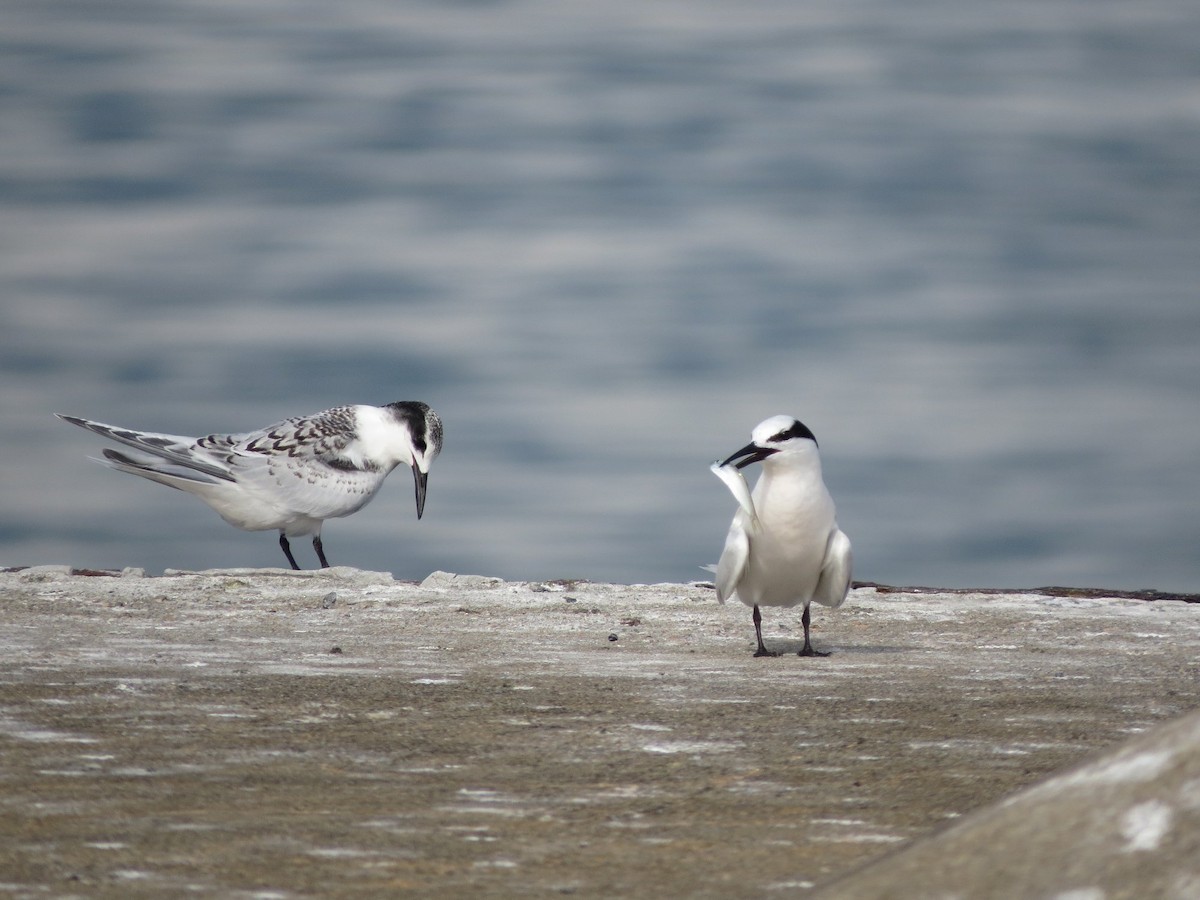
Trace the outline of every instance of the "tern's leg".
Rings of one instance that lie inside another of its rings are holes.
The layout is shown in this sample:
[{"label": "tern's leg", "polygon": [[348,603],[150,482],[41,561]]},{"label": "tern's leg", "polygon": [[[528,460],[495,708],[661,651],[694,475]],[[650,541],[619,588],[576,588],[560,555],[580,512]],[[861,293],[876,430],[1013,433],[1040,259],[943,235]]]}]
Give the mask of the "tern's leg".
[{"label": "tern's leg", "polygon": [[762,618],[758,605],[753,606],[752,620],[755,627],[757,642],[757,649],[753,656],[758,657],[774,657],[780,654],[767,650],[762,640],[761,627]]},{"label": "tern's leg", "polygon": [[804,644],[802,648],[798,653],[799,656],[822,657],[828,656],[829,652],[819,652],[814,650],[810,641],[810,606],[806,605],[802,615],[802,622],[804,633]]},{"label": "tern's leg", "polygon": [[322,541],[319,534],[313,537],[313,546],[320,562],[322,568],[329,568],[329,565],[324,554]]},{"label": "tern's leg", "polygon": [[279,542],[282,549],[291,565],[292,569],[296,570],[300,569],[295,560],[291,551],[290,546],[285,534],[281,532]]}]

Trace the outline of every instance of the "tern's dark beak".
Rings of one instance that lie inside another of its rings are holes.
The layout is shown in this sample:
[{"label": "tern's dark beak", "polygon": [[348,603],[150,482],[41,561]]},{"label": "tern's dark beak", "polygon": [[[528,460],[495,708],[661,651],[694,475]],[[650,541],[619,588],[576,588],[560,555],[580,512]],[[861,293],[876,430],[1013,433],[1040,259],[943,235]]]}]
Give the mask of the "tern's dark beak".
[{"label": "tern's dark beak", "polygon": [[418,519],[422,518],[425,502],[428,474],[421,471],[415,464],[412,469],[414,475],[416,506]]},{"label": "tern's dark beak", "polygon": [[754,463],[759,462],[778,451],[772,448],[764,448],[752,443],[750,443],[733,454],[720,465],[725,466],[740,460],[735,467],[740,470]]}]

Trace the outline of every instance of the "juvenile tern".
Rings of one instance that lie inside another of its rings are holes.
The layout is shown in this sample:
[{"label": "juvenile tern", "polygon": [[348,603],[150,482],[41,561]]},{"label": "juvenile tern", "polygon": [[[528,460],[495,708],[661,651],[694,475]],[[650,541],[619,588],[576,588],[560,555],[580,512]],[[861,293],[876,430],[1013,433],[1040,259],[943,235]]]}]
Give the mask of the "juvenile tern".
[{"label": "juvenile tern", "polygon": [[311,415],[294,417],[253,432],[192,437],[136,431],[66,415],[57,416],[134,450],[104,449],[101,464],[193,494],[217,512],[227,522],[246,531],[280,530],[279,544],[293,569],[299,569],[287,538],[310,535],[321,567],[328,567],[320,536],[323,520],[350,515],[365,506],[379,490],[388,474],[400,464],[412,467],[418,520],[423,515],[429,466],[442,450],[442,420],[427,404],[414,401],[400,401],[380,407],[361,405],[337,407]]},{"label": "juvenile tern", "polygon": [[[753,429],[751,442],[724,461],[712,463],[711,470],[723,480],[739,502],[716,571],[717,598],[722,603],[734,595],[753,608],[752,619],[757,637],[756,657],[779,655],[766,649],[762,639],[760,606],[789,607],[803,604],[804,643],[800,656],[825,656],[813,649],[810,639],[810,602],[815,601],[835,609],[845,601],[851,581],[852,556],[849,538],[837,527],[834,503],[824,483],[816,438],[804,424],[789,416],[781,415],[768,418]],[[740,470],[753,463],[762,462],[763,471],[751,495]]]}]

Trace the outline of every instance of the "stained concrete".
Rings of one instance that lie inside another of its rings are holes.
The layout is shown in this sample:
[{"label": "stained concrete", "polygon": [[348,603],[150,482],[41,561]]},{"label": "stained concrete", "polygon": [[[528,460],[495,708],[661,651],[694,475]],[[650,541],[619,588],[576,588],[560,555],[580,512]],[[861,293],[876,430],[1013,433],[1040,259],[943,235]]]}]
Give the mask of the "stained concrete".
[{"label": "stained concrete", "polygon": [[[783,657],[755,660],[749,611],[738,603],[720,608],[706,584],[633,586],[560,582],[529,584],[435,573],[421,585],[398,583],[382,572],[231,570],[163,575],[73,574],[64,566],[0,573],[0,897],[248,897],[472,896],[713,897],[865,896],[848,880],[951,837],[1021,790],[1148,734],[1200,706],[1200,605],[1178,601],[1014,593],[855,590],[841,610],[815,610],[813,642],[829,657],[801,658],[798,613],[766,610],[765,638]],[[1113,806],[1117,837],[1187,880],[1174,826],[1132,794]],[[935,896],[912,874],[886,876],[895,897]],[[1014,896],[986,870],[963,897]],[[1090,900],[1128,895],[1102,879],[1063,890],[1091,890]],[[1169,822],[1188,825],[1191,805],[1171,805]],[[1062,862],[1048,851],[1027,864],[1048,871]]]},{"label": "stained concrete", "polygon": [[961,823],[833,883],[817,895],[824,900],[870,898],[903,900],[915,896],[950,898],[997,897],[1079,900],[1196,900],[1200,895],[1200,713],[1193,713],[1134,740],[1115,751],[972,814]]}]

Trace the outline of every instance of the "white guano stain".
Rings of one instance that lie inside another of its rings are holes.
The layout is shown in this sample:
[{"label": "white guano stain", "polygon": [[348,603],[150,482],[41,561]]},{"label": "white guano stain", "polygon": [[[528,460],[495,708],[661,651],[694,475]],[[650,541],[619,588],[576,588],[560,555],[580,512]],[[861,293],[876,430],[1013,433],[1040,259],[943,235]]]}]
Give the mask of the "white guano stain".
[{"label": "white guano stain", "polygon": [[1174,818],[1172,807],[1158,800],[1151,800],[1139,804],[1127,810],[1120,820],[1120,833],[1128,843],[1121,849],[1125,852],[1153,851],[1158,849],[1163,839],[1171,829]]}]

